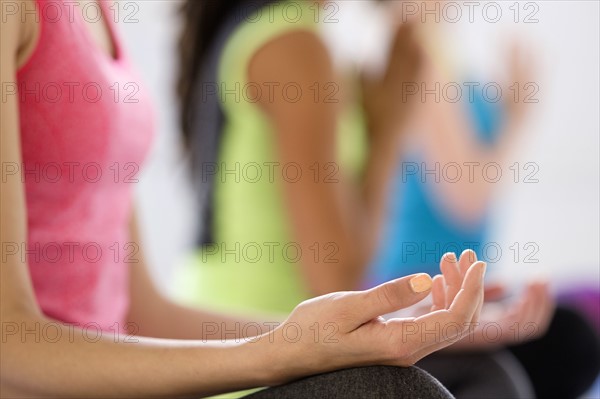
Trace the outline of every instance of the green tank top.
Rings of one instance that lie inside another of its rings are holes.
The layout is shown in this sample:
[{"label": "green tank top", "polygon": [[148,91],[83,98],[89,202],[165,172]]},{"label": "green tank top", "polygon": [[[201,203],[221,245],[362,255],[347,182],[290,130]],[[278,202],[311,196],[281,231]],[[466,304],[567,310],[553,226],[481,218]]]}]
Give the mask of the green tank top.
[{"label": "green tank top", "polygon": [[[276,312],[288,312],[309,296],[300,274],[301,258],[309,254],[299,255],[291,233],[291,225],[283,196],[281,178],[283,173],[292,180],[295,173],[293,165],[283,165],[278,159],[275,144],[274,128],[256,101],[256,84],[248,85],[248,65],[253,55],[268,42],[289,33],[300,31],[317,32],[318,26],[315,22],[316,11],[312,2],[282,1],[268,6],[239,25],[226,43],[219,63],[217,87],[226,121],[222,133],[214,185],[213,234],[215,244],[205,246],[189,257],[176,279],[176,297],[185,303],[224,311],[243,312],[261,311]],[[364,124],[360,107],[348,106],[343,110],[338,127],[338,163],[345,173],[360,174],[365,157],[365,143]],[[263,87],[259,93],[268,95],[268,87]]]}]

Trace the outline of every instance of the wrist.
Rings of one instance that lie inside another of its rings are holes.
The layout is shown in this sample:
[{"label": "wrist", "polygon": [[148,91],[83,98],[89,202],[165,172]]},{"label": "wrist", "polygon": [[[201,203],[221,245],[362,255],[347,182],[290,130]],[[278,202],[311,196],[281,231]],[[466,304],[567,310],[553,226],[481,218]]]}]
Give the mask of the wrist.
[{"label": "wrist", "polygon": [[260,336],[256,342],[249,343],[253,352],[248,355],[256,359],[256,363],[263,372],[259,376],[264,386],[273,386],[280,385],[301,377],[317,373],[326,369],[323,359],[319,359],[319,352],[314,346],[302,339],[291,341],[285,337],[285,334],[280,327]]},{"label": "wrist", "polygon": [[208,341],[193,348],[191,354],[192,367],[196,376],[204,376],[205,378],[194,378],[196,384],[195,389],[207,396],[248,389],[278,385],[286,381],[282,379],[282,373],[277,366],[279,363],[270,351],[270,344],[264,344],[260,338],[246,338],[224,341],[220,340]]},{"label": "wrist", "polygon": [[251,366],[256,369],[257,373],[255,376],[260,382],[261,386],[273,386],[280,385],[290,380],[294,377],[291,366],[294,355],[290,352],[289,344],[284,341],[276,340],[277,329],[271,331],[244,343],[244,350],[249,358],[254,359],[256,363]]}]

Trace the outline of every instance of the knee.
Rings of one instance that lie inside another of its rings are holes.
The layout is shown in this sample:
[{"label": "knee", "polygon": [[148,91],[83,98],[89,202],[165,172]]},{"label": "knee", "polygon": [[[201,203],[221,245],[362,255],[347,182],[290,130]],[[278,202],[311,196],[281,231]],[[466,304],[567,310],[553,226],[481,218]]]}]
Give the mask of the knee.
[{"label": "knee", "polygon": [[577,367],[583,372],[592,376],[596,376],[600,371],[600,341],[598,334],[588,321],[578,312],[569,308],[563,307],[558,307],[547,335],[547,339],[552,343],[554,348],[560,348],[561,360],[573,367]]},{"label": "knee", "polygon": [[537,340],[517,345],[511,349],[519,359],[533,380],[536,392],[539,397],[576,397],[586,391],[594,381],[600,371],[600,341],[597,333],[588,321],[575,310],[560,306],[557,309],[547,332],[544,336]]},{"label": "knee", "polygon": [[371,398],[419,398],[448,399],[453,397],[447,389],[435,378],[425,371],[415,366],[409,367],[376,366],[348,370],[354,379],[356,377],[362,381],[365,386],[370,386],[372,394]]},{"label": "knee", "polygon": [[341,370],[313,376],[262,391],[250,397],[258,399],[283,398],[321,399],[326,398],[345,398],[378,399],[382,398],[407,399],[420,398],[443,399],[452,399],[452,395],[435,379],[424,371],[416,367],[405,368],[388,366],[370,366]]}]

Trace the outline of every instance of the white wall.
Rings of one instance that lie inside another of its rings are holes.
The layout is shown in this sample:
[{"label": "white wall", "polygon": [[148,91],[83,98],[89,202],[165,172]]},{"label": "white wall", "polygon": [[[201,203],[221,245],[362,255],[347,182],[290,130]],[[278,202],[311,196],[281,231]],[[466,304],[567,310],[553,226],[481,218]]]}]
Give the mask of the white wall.
[{"label": "white wall", "polygon": [[[187,176],[182,154],[179,147],[179,136],[175,90],[175,85],[177,62],[177,37],[179,30],[179,25],[177,13],[180,1],[122,1],[122,18],[119,27],[126,45],[144,81],[148,86],[154,98],[157,114],[158,135],[151,154],[147,160],[137,188],[137,203],[145,241],[144,250],[147,255],[155,276],[162,286],[166,287],[176,264],[190,247],[195,227],[194,221],[196,212],[191,201],[191,194],[186,183]],[[124,15],[129,15],[138,22],[124,23]],[[129,4],[135,4],[136,7],[125,8]]]},{"label": "white wall", "polygon": [[[514,24],[509,8],[514,2],[498,2],[504,14],[500,22],[495,24],[487,22],[476,13],[476,23],[459,22],[452,33],[461,46],[462,55],[469,64],[482,70],[498,67],[501,63],[502,42],[513,34],[532,44],[538,63],[535,79],[540,88],[538,109],[531,119],[528,132],[514,156],[514,161],[538,163],[538,184],[506,184],[497,202],[497,240],[504,249],[514,243],[534,242],[539,246],[538,265],[519,263],[505,269],[507,274],[548,270],[559,282],[585,280],[598,286],[600,258],[599,247],[599,130],[599,3],[595,1],[564,1],[537,1],[536,24]],[[185,186],[185,173],[177,147],[178,133],[173,89],[176,61],[175,45],[178,28],[175,12],[178,1],[139,1],[138,23],[119,24],[130,51],[152,91],[159,111],[159,135],[138,190],[148,254],[156,275],[166,285],[173,268],[189,246],[194,232],[196,217],[189,193]],[[340,18],[340,25],[333,29],[344,33],[333,39],[342,41],[335,47],[340,51],[355,48],[358,26],[349,18]],[[357,0],[344,3],[360,9],[364,4]],[[373,41],[362,39],[363,44],[374,46]]]}]

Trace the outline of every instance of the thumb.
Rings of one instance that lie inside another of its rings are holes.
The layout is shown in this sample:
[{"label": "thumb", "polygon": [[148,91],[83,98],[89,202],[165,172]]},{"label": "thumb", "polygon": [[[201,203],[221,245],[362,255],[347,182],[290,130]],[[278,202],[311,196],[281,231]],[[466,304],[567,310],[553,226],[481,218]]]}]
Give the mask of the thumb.
[{"label": "thumb", "polygon": [[408,307],[417,303],[424,299],[430,292],[432,285],[432,278],[427,274],[422,273],[408,276],[390,281],[363,292],[356,296],[357,302],[353,305],[360,313],[359,317],[363,323],[385,314],[390,313]]}]

